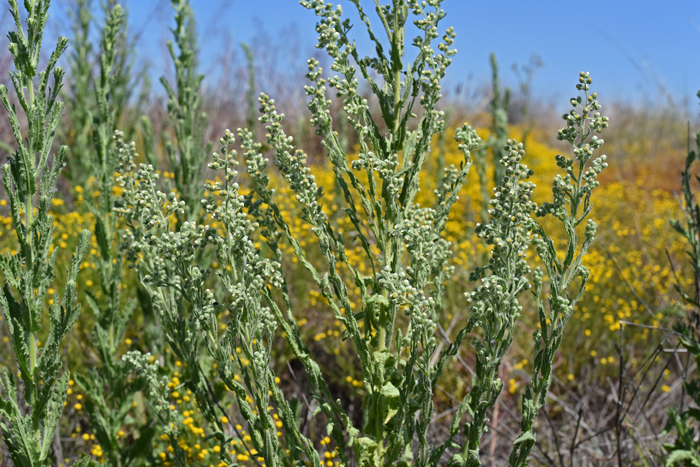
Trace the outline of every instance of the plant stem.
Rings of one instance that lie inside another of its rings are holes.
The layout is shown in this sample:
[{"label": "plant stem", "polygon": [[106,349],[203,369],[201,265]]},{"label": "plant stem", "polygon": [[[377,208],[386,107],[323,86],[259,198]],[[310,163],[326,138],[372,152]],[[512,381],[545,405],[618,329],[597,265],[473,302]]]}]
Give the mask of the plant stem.
[{"label": "plant stem", "polygon": [[[27,196],[25,204],[25,240],[27,245],[25,255],[26,271],[28,276],[33,267],[33,253],[31,245],[32,239],[33,207],[32,190],[34,187],[30,186],[30,181],[33,177],[27,176]],[[30,315],[29,346],[29,362],[30,378],[34,380],[37,357],[37,350],[36,345],[37,341],[35,330],[36,325],[31,318],[34,314],[32,310],[29,310]],[[27,78],[27,85],[29,93],[29,109],[33,108],[34,98],[34,93],[33,82],[31,78]],[[28,140],[28,147],[29,157],[32,157],[31,166],[33,170],[36,161],[34,147],[35,141]],[[34,381],[33,387],[30,396],[30,406],[35,409],[37,394],[38,381]],[[32,426],[36,436],[38,436],[39,426],[39,419],[33,416]],[[33,295],[33,284],[28,284],[29,293]],[[31,302],[26,305],[32,306]]]}]

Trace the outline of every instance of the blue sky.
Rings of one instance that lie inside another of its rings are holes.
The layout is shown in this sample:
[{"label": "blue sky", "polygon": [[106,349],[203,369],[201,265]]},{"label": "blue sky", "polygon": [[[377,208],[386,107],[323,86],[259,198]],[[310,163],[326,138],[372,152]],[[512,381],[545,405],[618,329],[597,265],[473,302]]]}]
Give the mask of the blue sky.
[{"label": "blue sky", "polygon": [[[571,95],[579,70],[590,71],[602,98],[645,100],[673,99],[677,103],[692,98],[700,87],[700,0],[655,0],[651,1],[589,0],[585,2],[542,0],[538,1],[492,0],[484,1],[444,0],[443,5],[448,14],[443,24],[454,26],[458,35],[455,45],[459,51],[451,70],[451,82],[485,83],[489,76],[489,54],[494,51],[500,61],[504,82],[517,87],[517,80],[511,68],[514,63],[525,64],[535,52],[542,58],[544,65],[533,79],[534,96],[561,101]],[[314,30],[315,17],[295,0],[192,0],[197,18],[203,51],[202,66],[204,71],[215,71],[227,45],[240,42],[255,43],[261,36],[270,35],[270,43],[289,56],[289,47],[303,59],[321,53],[314,50],[316,34]],[[152,64],[152,72],[158,76],[167,70],[163,45],[169,37],[167,27],[173,22],[169,0],[121,0],[129,8],[132,31],[140,32],[139,50]],[[60,25],[68,0],[54,0],[55,23]],[[359,26],[354,30],[360,47],[367,44],[366,35]],[[353,6],[348,0],[339,0],[350,17],[354,20]],[[361,0],[372,13],[374,3],[370,0]]]}]

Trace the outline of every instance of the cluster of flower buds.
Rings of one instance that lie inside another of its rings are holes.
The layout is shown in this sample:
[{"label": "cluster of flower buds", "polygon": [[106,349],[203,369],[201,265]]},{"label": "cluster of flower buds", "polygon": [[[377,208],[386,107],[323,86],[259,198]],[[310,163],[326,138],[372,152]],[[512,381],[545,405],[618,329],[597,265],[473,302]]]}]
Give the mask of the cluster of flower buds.
[{"label": "cluster of flower buds", "polygon": [[306,95],[311,98],[309,102],[308,107],[311,113],[311,122],[313,126],[319,128],[331,125],[331,117],[328,109],[332,106],[332,101],[326,98],[326,81],[322,76],[323,71],[318,61],[312,58],[308,62],[308,72],[306,76],[315,86],[306,85],[304,88]]},{"label": "cluster of flower buds", "polygon": [[138,376],[144,378],[146,385],[146,391],[149,397],[149,401],[154,407],[156,413],[161,420],[164,432],[171,441],[177,447],[176,441],[180,433],[179,431],[178,414],[176,407],[169,402],[171,393],[167,376],[163,376],[159,377],[160,370],[153,356],[149,353],[143,354],[137,351],[131,351],[126,353],[122,356],[122,360],[130,365]]},{"label": "cluster of flower buds", "polygon": [[[588,72],[581,72],[579,76],[579,84],[576,86],[579,91],[584,91],[584,97],[578,96],[571,99],[572,110],[562,117],[566,122],[566,128],[560,129],[557,138],[562,141],[567,141],[573,145],[578,141],[582,146],[584,140],[593,132],[600,132],[609,125],[609,117],[601,116],[598,111],[601,107],[597,100],[597,93],[595,92],[588,94],[592,80]],[[602,139],[599,144],[591,142],[594,150],[602,144]]]},{"label": "cluster of flower buds", "polygon": [[430,354],[432,349],[434,349],[436,341],[435,336],[436,328],[436,324],[434,320],[434,313],[435,303],[432,297],[425,297],[410,306],[408,313],[411,317],[411,332],[413,336],[418,338],[424,347],[426,354]]},{"label": "cluster of flower buds", "polygon": [[405,306],[416,302],[418,298],[419,294],[418,290],[411,285],[404,272],[392,273],[388,265],[377,274],[377,281],[380,288],[386,290],[388,294],[388,298],[391,302],[400,306]]},{"label": "cluster of flower buds", "polygon": [[451,65],[452,61],[451,57],[457,53],[457,49],[449,49],[454,42],[456,35],[452,27],[448,28],[443,37],[443,42],[438,45],[438,50],[443,53],[436,53],[429,44],[434,39],[438,37],[437,24],[441,15],[433,12],[428,12],[425,16],[423,20],[417,20],[413,22],[419,29],[425,31],[425,37],[417,36],[413,43],[423,54],[427,68],[422,71],[421,82],[422,90],[424,94],[421,98],[421,103],[432,108],[437,101],[442,97],[441,90],[441,82],[445,75],[447,68]]},{"label": "cluster of flower buds", "polygon": [[140,221],[149,229],[167,229],[169,225],[169,216],[184,213],[185,202],[178,200],[174,193],[165,194],[158,189],[158,183],[159,175],[151,164],[141,164],[135,174],[136,167],[134,160],[138,156],[135,149],[135,143],[127,144],[124,140],[124,133],[116,130],[114,136],[119,162],[117,168],[118,176],[117,181],[124,190],[122,198],[115,203],[115,214],[124,217],[129,221]]},{"label": "cluster of flower buds", "polygon": [[276,153],[275,164],[296,195],[296,199],[303,207],[303,214],[308,221],[315,225],[321,224],[327,220],[327,216],[317,201],[322,195],[322,189],[317,184],[310,168],[306,166],[308,156],[301,150],[295,149],[291,137],[286,135],[281,125],[284,115],[277,113],[273,100],[263,93],[259,99],[262,115],[259,120],[265,125],[268,132],[267,137],[267,143],[273,147]]},{"label": "cluster of flower buds", "polygon": [[[537,211],[537,216],[545,216],[551,214],[563,221],[570,216],[573,223],[577,225],[589,214],[591,193],[599,184],[597,177],[608,166],[606,155],[595,158],[591,164],[587,165],[593,157],[594,151],[599,149],[605,141],[592,133],[599,133],[608,126],[608,117],[602,117],[598,111],[601,107],[597,100],[597,92],[588,94],[592,80],[587,72],[581,72],[577,89],[584,91],[584,96],[578,96],[570,100],[573,107],[569,114],[562,116],[567,123],[566,128],[560,129],[558,135],[559,140],[566,141],[573,146],[574,157],[578,163],[576,167],[574,159],[559,155],[556,157],[557,165],[565,170],[565,175],[556,175],[553,184],[553,202],[543,204]],[[579,200],[583,202],[583,213],[577,212]]]},{"label": "cluster of flower buds", "polygon": [[[507,155],[502,160],[505,170],[505,174],[500,185],[494,188],[494,196],[490,202],[491,208],[489,212],[491,219],[488,224],[477,224],[476,233],[489,244],[494,246],[487,266],[476,269],[471,275],[471,280],[482,279],[483,285],[471,292],[465,294],[477,312],[472,314],[476,320],[488,319],[486,315],[500,311],[512,315],[518,312],[517,295],[529,287],[526,277],[530,272],[530,268],[525,258],[526,251],[531,241],[531,231],[536,227],[531,215],[537,205],[531,199],[535,184],[526,180],[534,173],[520,162],[525,154],[522,143],[508,139],[506,147]],[[484,277],[489,269],[492,275]]]},{"label": "cluster of flower buds", "polygon": [[[500,185],[494,188],[494,195],[489,203],[491,207],[488,212],[492,220],[487,224],[478,224],[476,230],[478,236],[494,247],[489,264],[486,268],[477,269],[473,274],[473,281],[482,276],[487,268],[495,273],[503,271],[518,276],[530,271],[525,258],[525,252],[530,241],[530,233],[534,226],[534,222],[531,217],[532,212],[537,206],[531,199],[535,184],[526,180],[534,173],[520,162],[525,153],[522,143],[508,139],[506,147],[507,155],[502,160],[505,170],[505,174]],[[510,269],[509,261],[515,261],[515,269]]]}]

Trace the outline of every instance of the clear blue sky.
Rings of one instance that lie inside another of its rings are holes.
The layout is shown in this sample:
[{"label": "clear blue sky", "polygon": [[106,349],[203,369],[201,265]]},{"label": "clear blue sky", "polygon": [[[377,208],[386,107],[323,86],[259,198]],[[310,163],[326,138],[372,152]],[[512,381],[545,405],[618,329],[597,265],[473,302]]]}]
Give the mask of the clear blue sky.
[{"label": "clear blue sky", "polygon": [[[452,82],[469,80],[473,83],[487,82],[489,75],[488,57],[491,52],[497,53],[505,83],[515,86],[517,81],[510,67],[514,63],[525,64],[533,53],[539,54],[544,62],[533,83],[535,96],[561,100],[570,97],[579,70],[590,71],[602,96],[629,99],[666,99],[665,91],[677,102],[693,97],[700,86],[700,0],[618,0],[577,2],[562,0],[481,0],[446,0],[442,3],[448,15],[443,25],[454,25],[457,33],[456,47],[459,51],[451,71]],[[204,72],[214,70],[228,43],[251,42],[269,33],[273,47],[292,48],[302,59],[313,55],[316,36],[314,29],[315,17],[295,0],[192,0],[197,18],[203,51],[202,64]],[[121,0],[129,9],[132,30],[142,32],[139,45],[141,54],[152,62],[154,74],[159,75],[167,70],[163,45],[169,37],[167,27],[173,22],[169,0]],[[60,25],[68,0],[54,0],[54,23]],[[339,0],[351,19],[355,20],[354,7],[348,0]],[[367,44],[366,35],[359,25],[355,30],[360,47]],[[374,1],[362,0],[368,11],[373,12]]]}]

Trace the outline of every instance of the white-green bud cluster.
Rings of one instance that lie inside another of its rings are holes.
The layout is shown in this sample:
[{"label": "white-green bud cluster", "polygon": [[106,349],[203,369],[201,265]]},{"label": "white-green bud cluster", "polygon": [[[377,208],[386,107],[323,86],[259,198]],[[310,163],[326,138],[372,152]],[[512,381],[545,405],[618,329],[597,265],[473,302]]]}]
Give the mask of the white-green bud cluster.
[{"label": "white-green bud cluster", "polygon": [[[142,165],[137,171],[133,161],[136,156],[133,145],[124,144],[122,134],[117,134],[117,145],[123,160],[122,167],[132,171],[121,174],[120,181],[125,188],[120,201],[121,210],[129,219],[130,257],[139,273],[142,284],[148,288],[170,346],[194,369],[188,386],[193,388],[207,418],[213,423],[219,423],[216,413],[220,408],[209,392],[206,376],[200,367],[198,348],[202,342],[218,364],[219,375],[233,391],[249,426],[257,426],[255,411],[248,404],[251,397],[262,414],[269,404],[272,385],[276,388],[274,374],[270,368],[271,344],[279,321],[269,306],[275,306],[268,295],[270,288],[281,289],[282,279],[279,263],[261,256],[252,239],[260,225],[245,212],[246,198],[239,193],[236,152],[228,148],[236,142],[233,134],[227,129],[220,141],[222,150],[213,154],[209,168],[219,174],[220,181],[205,184],[209,196],[199,202],[211,219],[221,224],[220,229],[190,221],[183,222],[178,226],[167,218],[174,212],[168,205],[182,206],[174,196],[163,196],[157,189],[157,179],[150,167]],[[253,433],[260,441],[259,450],[263,450],[262,439],[276,439],[276,426],[271,422]],[[199,262],[213,249],[220,267],[214,277],[212,268],[200,266]],[[220,311],[226,309],[229,318],[224,335],[220,335]],[[235,380],[234,373],[244,375],[245,386]],[[241,349],[252,365],[246,364],[235,348]],[[246,144],[250,143],[250,133],[240,130]],[[260,159],[254,158],[248,164],[262,163]],[[210,288],[215,279],[219,286]],[[268,452],[277,452],[268,445]]]},{"label": "white-green bud cluster", "polygon": [[[116,170],[121,174],[116,180],[122,188],[126,188],[132,197],[127,204],[117,203],[115,212],[131,221],[138,221],[143,223],[147,228],[166,229],[169,223],[168,219],[171,215],[184,213],[185,202],[179,201],[174,193],[165,194],[158,189],[158,181],[160,177],[153,165],[149,164],[140,164],[136,173],[132,171],[127,173],[133,174],[132,179],[122,171],[129,171],[135,167],[134,160],[137,156],[134,143],[128,144],[123,140],[125,134],[117,130],[114,136],[120,162]],[[139,215],[138,220],[133,216]]]},{"label": "white-green bud cluster", "polygon": [[571,99],[572,110],[563,117],[566,122],[566,128],[559,130],[558,139],[569,142],[573,148],[574,158],[567,158],[558,154],[556,158],[557,166],[565,171],[555,176],[552,189],[553,201],[542,205],[537,211],[538,217],[551,214],[559,220],[568,238],[565,255],[560,255],[553,241],[541,225],[537,225],[533,240],[538,254],[544,265],[549,281],[549,292],[546,301],[549,305],[549,313],[545,309],[545,301],[541,296],[544,292],[544,271],[538,268],[533,274],[534,294],[536,300],[539,320],[539,330],[533,334],[537,356],[534,362],[532,382],[532,390],[528,389],[523,399],[523,419],[521,425],[521,435],[516,442],[510,456],[510,467],[524,467],[527,463],[527,458],[535,443],[533,426],[537,413],[544,404],[551,381],[553,359],[563,338],[564,328],[585,290],[590,271],[581,263],[595,237],[597,225],[589,218],[585,227],[583,242],[579,247],[577,228],[591,212],[591,193],[599,184],[597,177],[607,166],[605,155],[593,159],[594,152],[605,142],[592,133],[599,133],[608,126],[608,119],[600,115],[596,92],[589,93],[592,80],[588,73],[582,72],[579,76],[578,90],[583,91],[583,95]]},{"label": "white-green bud cluster", "polygon": [[499,185],[495,187],[489,210],[490,219],[487,224],[477,224],[476,233],[488,244],[493,246],[488,265],[477,269],[471,275],[470,280],[481,280],[481,284],[464,295],[470,303],[470,316],[467,330],[480,329],[479,337],[473,339],[477,371],[472,383],[472,390],[465,400],[473,417],[463,428],[467,441],[463,451],[467,465],[478,465],[478,444],[485,429],[486,413],[494,405],[503,385],[497,377],[501,362],[512,341],[516,320],[522,311],[518,296],[530,288],[528,277],[531,271],[525,256],[536,224],[531,216],[537,206],[531,199],[535,184],[527,180],[534,172],[521,162],[525,154],[523,144],[508,138],[505,148],[505,155],[501,160],[504,174]]},{"label": "white-green bud cluster", "polygon": [[416,288],[411,285],[404,272],[395,273],[391,272],[391,268],[388,265],[377,274],[377,280],[380,287],[388,291],[388,297],[390,301],[399,305],[409,305],[414,303],[419,294]]},{"label": "white-green bud cluster", "polygon": [[[557,165],[565,170],[565,174],[556,176],[553,183],[553,202],[543,204],[537,212],[538,217],[550,214],[563,221],[570,215],[577,226],[590,212],[590,199],[592,191],[599,185],[596,177],[608,166],[606,156],[603,155],[593,160],[591,164],[587,165],[593,157],[594,151],[598,149],[604,144],[604,140],[597,137],[593,132],[600,133],[608,126],[609,120],[598,112],[602,107],[597,101],[597,92],[588,93],[592,80],[588,73],[581,72],[577,89],[584,91],[584,95],[570,99],[573,109],[562,117],[568,126],[558,131],[558,139],[569,142],[573,147],[574,158],[578,164],[572,159],[560,155],[556,156]],[[582,201],[583,213],[572,210],[573,203],[577,205]]]},{"label": "white-green bud cluster", "polygon": [[144,380],[149,402],[153,407],[163,429],[164,434],[168,437],[172,451],[175,455],[179,465],[184,465],[185,453],[177,442],[180,435],[177,409],[169,403],[171,392],[167,376],[159,376],[159,365],[150,353],[143,354],[136,351],[129,351],[122,356],[121,360],[131,366],[135,374]]},{"label": "white-green bud cluster", "polygon": [[[522,143],[508,139],[506,147],[507,155],[502,161],[505,168],[505,174],[500,185],[494,188],[494,195],[489,203],[491,207],[488,212],[492,220],[487,224],[478,224],[476,230],[478,236],[494,247],[488,267],[477,269],[472,276],[472,280],[480,279],[488,268],[496,274],[502,273],[506,276],[512,272],[514,276],[523,276],[529,273],[529,267],[525,259],[525,253],[530,241],[530,233],[534,227],[534,222],[531,217],[531,212],[537,208],[536,204],[531,199],[535,187],[534,183],[526,181],[534,172],[520,162],[525,153]],[[515,269],[509,270],[511,257],[514,262]]]},{"label": "white-green bud cluster", "polygon": [[268,132],[267,141],[276,151],[275,164],[296,195],[296,198],[303,207],[303,214],[313,224],[325,222],[327,218],[318,201],[322,194],[322,190],[317,184],[310,170],[306,165],[308,156],[301,150],[293,148],[292,137],[286,135],[281,125],[284,115],[277,113],[273,100],[265,94],[261,94],[259,99],[261,106],[262,115],[259,120],[265,125]]}]

